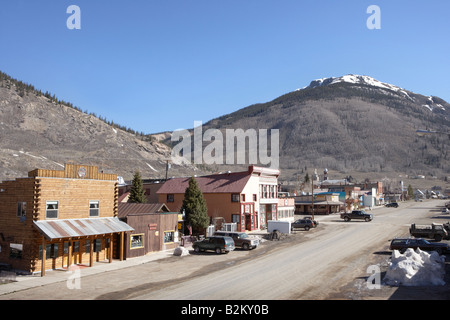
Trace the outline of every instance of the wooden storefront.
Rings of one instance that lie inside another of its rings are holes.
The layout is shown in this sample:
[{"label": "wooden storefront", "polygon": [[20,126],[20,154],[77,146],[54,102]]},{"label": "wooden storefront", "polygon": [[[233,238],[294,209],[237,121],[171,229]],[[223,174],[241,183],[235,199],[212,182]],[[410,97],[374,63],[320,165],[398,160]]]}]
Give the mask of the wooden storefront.
[{"label": "wooden storefront", "polygon": [[178,212],[170,212],[166,205],[160,203],[152,204],[130,203],[119,203],[119,218],[135,230],[132,233],[125,235],[124,255],[125,259],[135,257],[142,256],[148,253],[171,249],[177,247],[179,239],[178,232]]}]

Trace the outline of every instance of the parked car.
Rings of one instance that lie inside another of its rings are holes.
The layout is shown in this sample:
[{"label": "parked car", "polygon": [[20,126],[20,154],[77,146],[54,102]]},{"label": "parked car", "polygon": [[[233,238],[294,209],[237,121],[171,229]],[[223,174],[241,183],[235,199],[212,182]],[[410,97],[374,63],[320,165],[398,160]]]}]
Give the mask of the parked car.
[{"label": "parked car", "polygon": [[307,232],[310,228],[314,228],[319,224],[314,220],[306,218],[303,219],[299,219],[295,221],[291,224],[291,229],[302,228],[306,230]]},{"label": "parked car", "polygon": [[247,233],[243,232],[221,231],[217,231],[213,234],[216,236],[225,236],[230,237],[233,239],[235,246],[246,250],[253,249],[259,246],[259,240],[258,238],[249,236]]},{"label": "parked car", "polygon": [[227,253],[234,250],[235,248],[234,240],[230,237],[220,236],[212,236],[202,240],[198,240],[193,243],[193,248],[195,252],[210,250],[214,251],[218,254],[223,252]]},{"label": "parked car", "polygon": [[384,206],[388,207],[391,207],[398,208],[399,206],[397,202],[391,202],[393,203],[389,203]]},{"label": "parked car", "polygon": [[410,228],[410,232],[411,236],[418,238],[428,238],[433,239],[436,241],[440,241],[443,239],[449,239],[449,235],[445,225],[443,224],[437,224],[433,223],[430,225],[420,225],[412,224]]},{"label": "parked car", "polygon": [[367,222],[373,220],[373,215],[371,214],[366,213],[364,210],[354,210],[350,213],[343,213],[339,216],[347,222],[352,220],[353,219],[357,219],[364,220]]},{"label": "parked car", "polygon": [[398,238],[392,240],[390,246],[390,250],[398,250],[403,254],[409,247],[415,250],[418,248],[423,251],[435,251],[441,254],[450,251],[449,245],[445,243],[437,242],[432,243],[424,239],[420,238]]},{"label": "parked car", "polygon": [[446,214],[450,213],[450,210],[448,208],[444,207],[441,212],[443,213],[441,214]]}]

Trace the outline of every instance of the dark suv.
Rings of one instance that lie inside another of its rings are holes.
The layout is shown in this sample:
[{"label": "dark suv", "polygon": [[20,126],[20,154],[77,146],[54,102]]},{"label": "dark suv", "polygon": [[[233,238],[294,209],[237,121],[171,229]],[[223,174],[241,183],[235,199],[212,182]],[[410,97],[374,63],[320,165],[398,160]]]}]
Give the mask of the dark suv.
[{"label": "dark suv", "polygon": [[316,227],[318,223],[314,220],[306,218],[304,219],[299,219],[295,221],[291,224],[291,229],[302,228],[307,231],[311,228],[315,228]]},{"label": "dark suv", "polygon": [[213,236],[207,238],[203,240],[195,241],[193,244],[193,248],[195,252],[205,251],[206,250],[210,250],[214,251],[219,254],[223,252],[227,253],[235,249],[235,245],[233,240],[231,237],[219,236]]},{"label": "dark suv", "polygon": [[259,244],[259,239],[251,237],[247,234],[245,232],[221,231],[217,231],[213,234],[219,236],[226,236],[230,237],[234,240],[235,246],[247,250],[256,248]]},{"label": "dark suv", "polygon": [[389,203],[384,206],[388,207],[391,207],[398,208],[399,206],[397,202],[391,202],[393,203]]}]

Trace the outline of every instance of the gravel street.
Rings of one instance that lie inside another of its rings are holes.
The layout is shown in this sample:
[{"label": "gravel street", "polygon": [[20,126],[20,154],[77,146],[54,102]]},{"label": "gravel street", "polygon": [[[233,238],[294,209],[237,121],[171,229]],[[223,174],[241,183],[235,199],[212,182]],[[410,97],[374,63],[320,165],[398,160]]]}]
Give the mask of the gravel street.
[{"label": "gravel street", "polygon": [[388,249],[389,241],[392,237],[408,235],[409,224],[414,223],[446,222],[449,217],[440,214],[440,209],[446,201],[438,200],[430,200],[422,202],[409,202],[401,203],[399,208],[379,208],[372,211],[375,219],[371,222],[357,221],[343,222],[337,214],[316,217],[320,223],[318,227],[309,231],[298,230],[293,234],[279,241],[265,241],[259,248],[250,251],[236,250],[228,254],[218,255],[209,252],[177,257],[173,256],[139,265],[92,275],[84,276],[81,269],[80,289],[68,289],[66,281],[51,284],[7,294],[0,296],[0,300],[21,299],[104,299],[220,300],[240,300],[345,299],[384,299],[405,297],[423,299],[415,296],[413,292],[427,292],[426,298],[450,298],[447,286],[417,290],[384,286],[380,289],[368,289],[365,282],[369,275],[366,271],[368,266],[376,263],[383,271],[391,254]]}]

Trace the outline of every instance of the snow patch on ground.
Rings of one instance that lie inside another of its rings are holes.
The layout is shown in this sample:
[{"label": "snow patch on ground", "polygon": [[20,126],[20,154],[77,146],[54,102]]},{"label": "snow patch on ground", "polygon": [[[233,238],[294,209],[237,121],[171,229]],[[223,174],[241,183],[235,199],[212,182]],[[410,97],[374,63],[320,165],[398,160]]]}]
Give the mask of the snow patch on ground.
[{"label": "snow patch on ground", "polygon": [[418,249],[415,251],[412,249],[407,249],[405,253],[401,254],[397,249],[392,254],[391,261],[385,276],[384,281],[387,285],[392,285],[396,286],[400,285],[407,286],[414,286],[445,285],[444,277],[445,275],[445,256],[441,256],[436,252],[429,253]]},{"label": "snow patch on ground", "polygon": [[148,163],[146,163],[149,168],[156,172],[157,172],[159,171],[154,168]]}]

